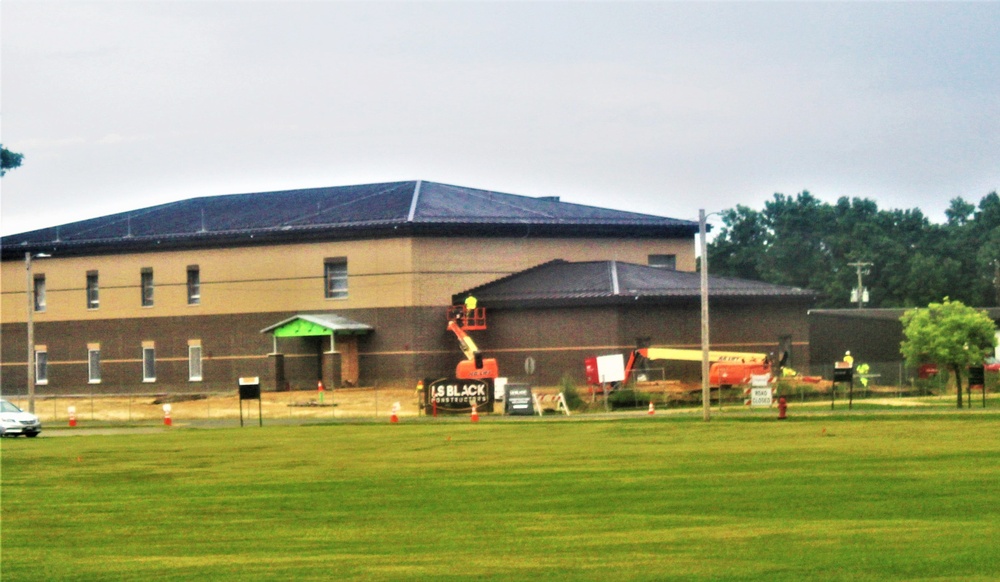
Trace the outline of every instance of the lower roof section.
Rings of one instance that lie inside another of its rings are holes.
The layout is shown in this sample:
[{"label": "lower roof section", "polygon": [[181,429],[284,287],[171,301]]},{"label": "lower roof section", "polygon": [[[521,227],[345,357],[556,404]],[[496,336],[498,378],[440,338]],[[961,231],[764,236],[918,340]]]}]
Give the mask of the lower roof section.
[{"label": "lower roof section", "polygon": [[[685,302],[699,299],[701,294],[701,278],[699,273],[680,271],[617,261],[570,262],[562,260],[554,260],[455,295],[453,301],[460,304],[469,294],[474,296],[486,307],[518,307],[584,304],[593,305],[645,300],[660,302]],[[761,301],[778,300],[808,303],[816,300],[817,294],[809,290],[735,278],[708,276],[708,292],[711,300],[734,300]]]}]

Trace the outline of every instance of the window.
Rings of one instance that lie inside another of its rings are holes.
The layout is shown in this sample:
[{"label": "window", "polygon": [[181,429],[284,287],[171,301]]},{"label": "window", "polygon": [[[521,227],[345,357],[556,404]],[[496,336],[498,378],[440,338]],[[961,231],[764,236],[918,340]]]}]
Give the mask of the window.
[{"label": "window", "polygon": [[34,310],[37,312],[44,312],[46,308],[46,283],[44,274],[34,275]]},{"label": "window", "polygon": [[188,305],[195,305],[200,304],[200,271],[198,265],[187,267],[187,285]]},{"label": "window", "polygon": [[155,363],[155,347],[151,345],[144,345],[142,352],[143,378],[143,382],[156,382]]},{"label": "window", "polygon": [[652,267],[667,269],[672,270],[676,270],[676,254],[652,254],[648,256],[648,265]]},{"label": "window", "polygon": [[346,257],[324,259],[325,298],[342,299],[348,297],[348,284],[347,261]]},{"label": "window", "polygon": [[39,347],[35,352],[35,383],[43,385],[48,383],[47,370],[48,372],[47,353],[47,349]]},{"label": "window", "polygon": [[141,305],[144,307],[151,307],[154,303],[153,295],[154,289],[153,276],[153,272],[152,268],[143,268],[141,271]]},{"label": "window", "polygon": [[99,306],[99,296],[98,273],[97,271],[89,271],[86,276],[86,285],[87,307],[89,309],[97,309]]},{"label": "window", "polygon": [[88,383],[93,384],[101,383],[100,353],[100,349],[99,345],[88,346]]},{"label": "window", "polygon": [[190,343],[189,346],[189,381],[202,381],[202,349],[200,344]]}]

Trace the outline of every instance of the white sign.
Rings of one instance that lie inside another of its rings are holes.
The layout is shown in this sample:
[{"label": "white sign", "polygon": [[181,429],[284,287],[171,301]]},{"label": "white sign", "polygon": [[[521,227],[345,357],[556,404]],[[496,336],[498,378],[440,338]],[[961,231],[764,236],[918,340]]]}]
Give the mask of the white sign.
[{"label": "white sign", "polygon": [[768,386],[770,379],[770,375],[766,374],[760,375],[751,375],[751,386],[755,388],[763,388]]},{"label": "white sign", "polygon": [[755,387],[751,389],[751,407],[770,407],[772,404],[772,392],[770,388],[759,388]]},{"label": "white sign", "polygon": [[503,401],[505,397],[507,381],[507,377],[499,377],[494,379],[494,396],[495,400]]},{"label": "white sign", "polygon": [[620,354],[614,354],[612,355],[600,356],[596,358],[597,363],[598,377],[602,383],[621,382],[626,380],[624,368],[624,357]]}]

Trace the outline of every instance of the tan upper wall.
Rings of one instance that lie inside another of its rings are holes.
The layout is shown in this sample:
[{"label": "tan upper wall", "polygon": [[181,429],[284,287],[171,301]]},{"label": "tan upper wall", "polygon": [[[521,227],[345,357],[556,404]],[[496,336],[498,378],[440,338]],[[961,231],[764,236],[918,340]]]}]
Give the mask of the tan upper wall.
[{"label": "tan upper wall", "polygon": [[522,238],[470,238],[436,238],[418,239],[414,241],[414,268],[421,273],[432,273],[437,275],[423,278],[415,301],[421,305],[446,305],[452,295],[528,268],[556,259],[563,259],[571,262],[613,260],[647,265],[649,254],[676,254],[678,270],[694,271],[696,267],[694,240],[622,239],[544,239]]},{"label": "tan upper wall", "polygon": [[[35,313],[35,321],[58,321],[288,311],[309,311],[409,306],[447,306],[453,294],[550,260],[616,260],[645,264],[649,254],[676,254],[678,270],[695,270],[694,240],[471,238],[403,238],[95,256],[39,259],[32,262],[33,274],[46,276],[46,311]],[[2,262],[2,302],[0,310],[4,324],[26,321],[25,269],[23,261]],[[346,256],[348,263],[348,296],[345,300],[324,298],[323,259]],[[201,281],[201,302],[197,305],[187,305],[187,268],[197,264]],[[86,274],[93,271],[98,272],[100,303],[97,309],[86,308]],[[153,269],[154,306],[141,306],[141,270]]]}]

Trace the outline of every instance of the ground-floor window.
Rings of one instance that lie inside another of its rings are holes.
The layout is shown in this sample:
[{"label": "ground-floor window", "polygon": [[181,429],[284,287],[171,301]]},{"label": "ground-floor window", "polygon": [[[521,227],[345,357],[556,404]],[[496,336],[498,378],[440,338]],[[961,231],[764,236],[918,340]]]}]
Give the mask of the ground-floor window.
[{"label": "ground-floor window", "polygon": [[143,382],[156,382],[155,359],[155,347],[152,345],[144,345],[142,352],[143,376]]},{"label": "ground-floor window", "polygon": [[96,345],[88,346],[88,379],[89,383],[94,384],[101,382],[100,351],[100,347]]},{"label": "ground-floor window", "polygon": [[189,343],[189,381],[202,381],[202,348],[199,341],[199,343]]},{"label": "ground-floor window", "polygon": [[35,354],[35,384],[48,384],[48,378],[47,376],[48,366],[47,349],[36,349]]}]

